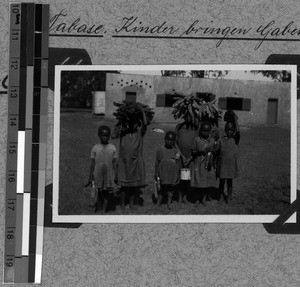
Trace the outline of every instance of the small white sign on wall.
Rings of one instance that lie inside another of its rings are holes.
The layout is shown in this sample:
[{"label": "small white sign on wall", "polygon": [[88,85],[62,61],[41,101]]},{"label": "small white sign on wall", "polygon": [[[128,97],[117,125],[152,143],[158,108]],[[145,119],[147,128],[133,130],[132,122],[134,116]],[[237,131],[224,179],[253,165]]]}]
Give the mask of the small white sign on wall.
[{"label": "small white sign on wall", "polygon": [[105,91],[96,91],[94,92],[93,93],[93,114],[105,114]]}]

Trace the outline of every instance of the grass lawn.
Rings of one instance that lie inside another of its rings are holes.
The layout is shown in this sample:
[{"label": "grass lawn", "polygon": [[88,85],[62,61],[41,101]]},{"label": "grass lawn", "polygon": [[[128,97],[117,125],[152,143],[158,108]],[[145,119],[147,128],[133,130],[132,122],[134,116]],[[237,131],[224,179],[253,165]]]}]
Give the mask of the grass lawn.
[{"label": "grass lawn", "polygon": [[[240,154],[241,160],[240,176],[233,183],[233,199],[228,205],[223,201],[213,200],[204,204],[184,204],[180,206],[174,200],[170,211],[165,204],[153,210],[152,194],[155,187],[153,178],[154,172],[154,165],[156,149],[163,144],[164,134],[151,132],[151,128],[159,128],[165,131],[174,129],[174,124],[153,124],[149,126],[148,131],[144,138],[144,154],[147,176],[147,186],[143,191],[144,206],[137,206],[131,210],[126,209],[126,214],[236,214],[278,214],[287,208],[290,194],[290,131],[276,127],[265,127],[241,128]],[[89,190],[82,188],[88,182],[90,162],[90,150],[99,140],[97,133],[98,125],[105,124],[113,128],[115,121],[92,116],[91,111],[61,111],[60,145],[59,196],[59,215],[82,215],[93,214],[89,204],[91,200]],[[121,214],[119,205],[114,209],[110,210],[107,214]],[[119,148],[119,140],[111,140],[110,142]],[[220,134],[224,132],[220,129]]]}]

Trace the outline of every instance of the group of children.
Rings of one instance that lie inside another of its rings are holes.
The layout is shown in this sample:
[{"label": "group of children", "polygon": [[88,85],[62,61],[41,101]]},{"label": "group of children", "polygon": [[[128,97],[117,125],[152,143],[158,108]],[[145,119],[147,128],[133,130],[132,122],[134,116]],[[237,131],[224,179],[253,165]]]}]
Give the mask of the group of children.
[{"label": "group of children", "polygon": [[[228,110],[224,117],[225,123],[225,136],[219,137],[218,129],[213,129],[210,121],[202,121],[199,127],[186,123],[179,124],[174,131],[167,131],[164,138],[165,144],[156,151],[154,178],[158,187],[156,208],[161,204],[163,197],[167,197],[167,205],[170,209],[173,194],[177,190],[179,203],[188,202],[188,197],[192,192],[197,195],[198,201],[202,202],[204,198],[210,201],[210,189],[218,186],[218,199],[224,198],[226,204],[232,197],[232,187],[233,179],[237,177],[239,168],[238,146],[240,138],[240,134],[236,115]],[[97,133],[101,141],[93,147],[91,153],[91,163],[89,180],[88,184],[94,184],[95,195],[91,206],[97,211],[99,202],[101,206],[101,210],[104,214],[107,208],[109,191],[114,189],[116,184],[121,187],[120,194],[122,213],[125,209],[126,197],[129,197],[129,207],[133,207],[135,198],[145,184],[146,175],[143,157],[143,138],[148,128],[144,112],[140,124],[132,123],[124,127],[120,126],[114,132],[111,138],[120,138],[119,157],[114,145],[109,143],[111,132],[109,126],[100,126]],[[181,171],[188,171],[190,177],[186,179],[181,179]],[[227,182],[227,189],[224,188]]]}]

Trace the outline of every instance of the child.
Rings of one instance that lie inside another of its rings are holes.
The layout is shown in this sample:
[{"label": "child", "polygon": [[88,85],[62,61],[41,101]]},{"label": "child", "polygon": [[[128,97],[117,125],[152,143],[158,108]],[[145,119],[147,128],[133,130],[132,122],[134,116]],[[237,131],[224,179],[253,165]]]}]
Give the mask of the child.
[{"label": "child", "polygon": [[165,136],[165,145],[157,150],[156,156],[155,171],[155,182],[159,179],[161,188],[159,191],[158,199],[157,202],[156,207],[160,205],[162,200],[163,196],[167,195],[167,206],[169,210],[170,208],[172,197],[175,187],[179,181],[179,158],[180,156],[177,149],[174,145],[175,143],[176,135],[173,131],[168,131]]},{"label": "child", "polygon": [[228,123],[229,122],[234,124],[236,129],[235,128],[234,139],[236,143],[237,144],[238,144],[240,139],[240,131],[238,123],[238,116],[231,110],[227,110],[224,116],[224,121]]},{"label": "child", "polygon": [[[222,137],[218,142],[219,146],[219,157],[218,162],[217,175],[220,179],[219,188],[219,196],[223,195],[225,202],[228,203],[228,198],[232,200],[232,187],[233,179],[238,176],[238,167],[239,163],[238,152],[238,147],[240,135],[236,136],[237,130],[235,123],[231,122],[227,122],[225,126],[225,130],[226,136]],[[227,191],[224,190],[225,180],[227,183]]]},{"label": "child", "polygon": [[[180,155],[179,168],[189,168],[190,165],[193,158],[192,159],[191,149],[193,145],[195,139],[197,135],[198,126],[190,123],[185,122],[176,126],[175,132],[177,136],[177,140],[176,145],[179,151],[180,151]],[[179,194],[178,202],[180,203],[185,202],[183,203],[188,203],[187,196],[190,190],[190,181],[184,180],[179,181],[179,185],[178,196]]]},{"label": "child", "polygon": [[145,135],[147,128],[147,121],[146,116],[144,110],[141,110],[141,121],[135,119],[131,119],[126,127],[121,126],[116,129],[112,137],[113,138],[120,137],[120,145],[119,158],[117,167],[118,183],[121,187],[121,208],[123,213],[125,210],[125,201],[126,193],[129,197],[129,205],[132,209],[134,202],[135,196],[140,192],[140,188],[145,185],[146,172],[145,171],[145,166],[143,158],[143,136]]},{"label": "child", "polygon": [[213,158],[215,151],[215,142],[214,138],[210,137],[211,129],[211,123],[205,121],[201,123],[200,127],[199,136],[195,140],[191,152],[192,152],[193,160],[191,166],[191,187],[198,189],[203,195],[199,198],[201,203],[203,199],[206,195],[206,201],[210,200],[209,189],[212,187],[216,187],[217,184],[213,164]]},{"label": "child", "polygon": [[101,208],[103,214],[106,212],[108,201],[108,195],[109,191],[114,189],[114,185],[116,170],[117,151],[115,146],[109,143],[109,140],[111,132],[110,127],[102,125],[98,129],[98,135],[100,139],[100,143],[96,144],[91,151],[91,164],[90,168],[89,185],[94,181],[96,193],[92,207],[94,207],[94,212],[98,211],[97,210],[97,204],[99,200],[103,208]]}]

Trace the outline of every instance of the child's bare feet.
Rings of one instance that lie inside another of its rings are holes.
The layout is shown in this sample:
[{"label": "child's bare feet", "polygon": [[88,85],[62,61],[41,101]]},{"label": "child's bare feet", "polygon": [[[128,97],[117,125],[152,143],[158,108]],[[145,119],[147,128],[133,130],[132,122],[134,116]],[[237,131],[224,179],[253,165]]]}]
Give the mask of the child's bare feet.
[{"label": "child's bare feet", "polygon": [[183,196],[182,201],[184,204],[190,204],[190,202],[188,201],[186,196]]},{"label": "child's bare feet", "polygon": [[134,205],[134,196],[130,196],[129,203],[129,208],[132,209],[133,209]]}]

